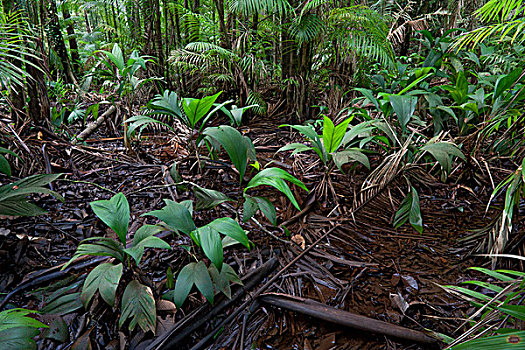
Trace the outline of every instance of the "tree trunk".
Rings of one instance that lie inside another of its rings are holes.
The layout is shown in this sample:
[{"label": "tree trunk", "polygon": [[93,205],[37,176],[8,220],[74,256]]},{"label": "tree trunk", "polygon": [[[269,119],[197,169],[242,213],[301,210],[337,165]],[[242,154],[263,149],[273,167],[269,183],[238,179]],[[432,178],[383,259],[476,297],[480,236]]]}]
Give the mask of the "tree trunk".
[{"label": "tree trunk", "polygon": [[160,69],[159,75],[165,76],[165,61],[162,41],[161,18],[160,5],[159,0],[153,0],[153,7],[154,29],[154,34],[155,50],[156,56],[158,60],[158,66]]},{"label": "tree trunk", "polygon": [[[33,121],[37,125],[44,126],[50,119],[50,104],[45,81],[45,76],[44,71],[35,67],[36,66],[41,66],[41,62],[32,56],[28,56],[27,59],[31,64],[26,65],[27,73],[33,78],[27,81],[27,90],[29,99],[28,106],[28,113]],[[36,41],[36,49],[35,51],[38,57],[38,52],[43,52],[43,46],[41,40]]]},{"label": "tree trunk", "polygon": [[221,40],[221,47],[226,48],[230,48],[229,36],[228,35],[227,28],[225,23],[224,6],[224,0],[214,0],[214,3],[216,7],[217,11],[219,25],[219,29]]},{"label": "tree trunk", "polygon": [[51,45],[57,54],[59,58],[62,65],[63,71],[63,78],[66,83],[76,83],[76,80],[74,76],[72,71],[68,54],[63,37],[61,32],[60,25],[57,13],[57,9],[56,5],[55,0],[46,0],[46,7],[48,18],[46,25],[48,39]]},{"label": "tree trunk", "polygon": [[[67,25],[66,29],[68,36],[69,46],[70,48],[72,65],[74,70],[77,74],[81,73],[80,70],[80,58],[78,52],[78,46],[75,34],[74,26],[72,22]],[[71,16],[69,11],[67,1],[62,6],[62,13],[65,21],[70,20]]]}]

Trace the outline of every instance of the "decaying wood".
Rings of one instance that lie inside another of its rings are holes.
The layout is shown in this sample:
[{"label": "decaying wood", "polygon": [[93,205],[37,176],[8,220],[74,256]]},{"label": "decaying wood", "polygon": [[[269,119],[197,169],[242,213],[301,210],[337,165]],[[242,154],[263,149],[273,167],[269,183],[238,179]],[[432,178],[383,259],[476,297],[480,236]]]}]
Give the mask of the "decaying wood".
[{"label": "decaying wood", "polygon": [[328,306],[314,300],[295,297],[288,295],[271,293],[263,295],[258,298],[259,301],[273,306],[297,312],[330,322],[355,329],[374,333],[378,333],[422,344],[433,345],[437,346],[438,341],[422,332],[389,323]]},{"label": "decaying wood", "polygon": [[110,108],[97,118],[97,120],[91,123],[77,136],[77,140],[81,141],[88,137],[90,135],[104,122],[106,117],[107,117],[116,111],[116,107],[115,106],[111,106]]}]

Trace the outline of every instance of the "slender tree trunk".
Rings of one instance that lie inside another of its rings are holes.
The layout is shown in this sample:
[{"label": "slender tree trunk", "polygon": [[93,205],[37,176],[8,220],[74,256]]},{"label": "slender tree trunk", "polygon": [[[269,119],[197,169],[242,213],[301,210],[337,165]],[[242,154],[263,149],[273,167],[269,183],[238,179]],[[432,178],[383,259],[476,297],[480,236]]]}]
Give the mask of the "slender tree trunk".
[{"label": "slender tree trunk", "polygon": [[119,31],[118,29],[120,25],[120,22],[117,24],[118,21],[115,10],[115,5],[113,4],[112,3],[111,8],[112,13],[113,25],[114,27],[116,40],[118,41],[120,40]]},{"label": "slender tree trunk", "polygon": [[86,30],[88,33],[92,33],[92,29],[89,19],[88,15],[87,10],[84,10],[84,16],[86,28]]},{"label": "slender tree trunk", "polygon": [[[27,81],[27,90],[29,99],[28,106],[28,113],[36,125],[46,126],[44,125],[50,121],[50,104],[45,81],[45,75],[43,71],[44,68],[41,64],[44,60],[38,60],[32,56],[28,56],[27,59],[31,64],[26,65],[27,73],[33,78]],[[39,57],[38,52],[43,52],[43,46],[41,40],[36,41],[36,52]],[[42,68],[38,70],[35,66],[39,66]]]},{"label": "slender tree trunk", "polygon": [[[73,23],[72,22],[67,25],[66,29],[68,36],[69,46],[70,48],[72,65],[76,74],[80,73],[80,59],[78,51],[78,46],[77,41],[75,36],[75,32]],[[62,6],[62,13],[65,21],[69,20],[71,17],[68,6],[67,1]]]},{"label": "slender tree trunk", "polygon": [[75,78],[71,66],[68,54],[63,37],[61,32],[60,25],[57,13],[57,9],[56,5],[55,0],[47,0],[46,7],[48,17],[47,26],[46,24],[48,39],[51,45],[57,54],[59,58],[62,65],[63,70],[62,75],[66,83],[77,83]]},{"label": "slender tree trunk", "polygon": [[154,29],[154,34],[155,50],[158,61],[158,65],[160,69],[160,75],[165,77],[165,59],[162,43],[161,17],[160,6],[159,0],[153,0],[153,7]]},{"label": "slender tree trunk", "polygon": [[221,38],[221,47],[226,48],[230,48],[231,44],[230,45],[227,29],[225,22],[224,7],[224,0],[214,0],[214,3],[216,7],[217,11],[219,26],[219,30]]}]

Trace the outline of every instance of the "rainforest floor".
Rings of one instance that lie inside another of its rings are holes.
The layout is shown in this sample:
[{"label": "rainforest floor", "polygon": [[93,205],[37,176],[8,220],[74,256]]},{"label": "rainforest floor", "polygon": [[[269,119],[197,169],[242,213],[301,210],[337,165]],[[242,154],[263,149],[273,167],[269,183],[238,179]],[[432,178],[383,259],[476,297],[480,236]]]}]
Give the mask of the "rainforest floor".
[{"label": "rainforest floor", "polygon": [[[275,152],[285,144],[300,141],[300,136],[286,128],[279,128],[283,121],[275,118],[255,121],[240,130],[254,142],[259,162],[283,168],[304,182],[309,189],[320,188],[316,193],[293,188],[303,212],[297,211],[283,195],[269,188],[262,190],[276,206],[279,223],[286,223],[286,230],[274,227],[259,216],[260,227],[251,222],[243,224],[255,246],[252,250],[233,247],[225,250],[225,262],[233,266],[241,277],[272,258],[278,259],[278,267],[264,279],[260,286],[328,231],[328,235],[284,272],[263,293],[277,293],[314,300],[332,307],[420,331],[430,330],[455,337],[463,331],[457,329],[474,309],[467,303],[446,292],[440,285],[454,285],[481,276],[468,267],[487,265],[487,260],[471,255],[474,245],[464,239],[490,222],[493,212],[484,212],[492,189],[488,180],[486,186],[458,184],[453,173],[445,183],[428,181],[418,187],[424,230],[420,235],[407,224],[395,230],[391,222],[406,189],[402,178],[355,210],[360,188],[369,171],[363,167],[350,168],[346,175],[336,169],[329,175],[334,197],[323,168],[312,152],[294,156]],[[225,156],[219,161],[199,160],[186,149],[180,137],[164,133],[144,133],[139,143],[134,141],[132,153],[124,148],[122,138],[102,128],[83,143],[72,144],[65,137],[27,128],[20,140],[28,147],[15,166],[22,173],[52,172],[65,174],[52,187],[66,199],[63,203],[49,196],[36,197],[35,202],[47,210],[49,214],[35,217],[4,217],[0,219],[0,293],[8,293],[23,283],[49,274],[72,257],[80,241],[88,237],[112,235],[90,210],[90,201],[110,198],[115,192],[124,192],[131,206],[131,232],[142,224],[155,222],[140,215],[161,208],[164,199],[181,200],[194,199],[191,190],[173,187],[169,180],[169,167],[176,161],[182,178],[205,188],[219,190],[235,198],[238,192],[237,174]],[[204,348],[216,349],[426,349],[423,345],[371,332],[357,331],[262,303],[242,311],[222,328]],[[63,310],[58,322],[56,315],[41,315],[43,320],[53,324],[58,335],[53,339],[38,339],[40,349],[85,349],[88,343],[95,349],[140,349],[145,349],[154,338],[152,334],[118,329],[118,309],[113,309],[101,302],[95,302],[87,309]],[[143,275],[158,299],[166,289],[166,272],[169,267],[175,272],[192,259],[184,248],[190,241],[188,237],[171,235],[166,238],[173,250],[146,250]],[[51,293],[67,285],[69,292],[78,291],[80,278],[92,267],[85,267],[57,280],[52,277],[18,293],[9,300],[9,305],[35,310],[42,309]],[[159,303],[156,338],[182,320],[193,310],[206,304],[202,296],[194,289],[181,311],[171,303]],[[250,296],[246,296],[185,338],[179,348],[190,348],[209,333]],[[211,210],[197,211],[194,218],[198,227],[222,216],[234,217],[235,206],[223,205]],[[494,173],[496,184],[504,175]],[[372,168],[381,160],[372,158]]]}]

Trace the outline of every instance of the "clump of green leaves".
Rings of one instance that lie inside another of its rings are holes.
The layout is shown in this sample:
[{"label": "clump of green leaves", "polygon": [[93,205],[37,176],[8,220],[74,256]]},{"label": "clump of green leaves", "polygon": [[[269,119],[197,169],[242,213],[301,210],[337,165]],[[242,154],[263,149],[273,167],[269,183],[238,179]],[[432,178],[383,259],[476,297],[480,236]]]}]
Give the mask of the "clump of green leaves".
[{"label": "clump of green leaves", "polygon": [[522,305],[525,288],[525,272],[510,270],[491,270],[474,266],[470,270],[481,272],[490,277],[491,281],[470,280],[461,283],[462,286],[447,285],[442,287],[449,292],[470,302],[478,311],[469,317],[468,321],[472,322],[471,327],[466,333],[451,341],[448,348],[455,350],[474,349],[520,349],[524,348],[525,331],[520,327],[525,320],[525,305]]},{"label": "clump of green leaves", "polygon": [[[71,260],[62,268],[64,269],[72,262],[82,256],[107,256],[115,259],[115,263],[103,263],[94,268],[88,275],[83,285],[80,298],[86,309],[94,296],[98,292],[102,299],[110,306],[115,306],[116,293],[127,264],[126,273],[133,275],[135,270],[131,269],[132,260],[139,266],[146,248],[170,249],[170,245],[154,235],[164,230],[161,226],[151,225],[143,225],[135,232],[131,246],[126,247],[129,224],[130,212],[129,204],[124,194],[120,193],[107,200],[92,201],[91,206],[94,212],[117,236],[118,240],[106,237],[94,237],[83,240],[80,244]],[[121,302],[121,314],[118,327],[122,327],[126,320],[130,319],[129,329],[133,330],[138,324],[144,332],[151,331],[155,334],[156,316],[155,300],[151,288],[142,284],[135,277],[126,286]]]},{"label": "clump of green leaves", "polygon": [[[348,118],[336,126],[328,116],[323,116],[323,124],[322,135],[318,135],[313,125],[283,125],[280,127],[290,127],[298,131],[305,136],[311,145],[300,143],[292,143],[281,147],[278,152],[293,150],[293,154],[306,151],[314,151],[319,157],[325,166],[330,166],[330,161],[341,169],[344,164],[354,161],[358,162],[370,169],[369,159],[362,148],[350,147],[350,143],[358,135],[351,130],[347,132],[348,127],[353,117]],[[359,130],[365,133],[364,124]]]},{"label": "clump of green leaves", "polygon": [[53,191],[48,188],[44,187],[52,182],[62,175],[60,174],[37,174],[22,179],[15,182],[0,186],[0,215],[23,216],[32,216],[41,215],[47,213],[45,210],[30,202],[27,198],[28,195],[33,194],[49,194],[62,201],[64,200],[61,195]]},{"label": "clump of green leaves", "polygon": [[160,116],[167,116],[178,120],[192,130],[200,132],[204,129],[209,118],[220,111],[230,118],[231,124],[239,126],[242,122],[242,116],[247,110],[257,105],[252,105],[241,107],[233,105],[231,109],[226,108],[226,105],[232,102],[231,100],[220,103],[215,103],[222,91],[210,96],[207,96],[200,99],[188,97],[180,99],[176,93],[168,90],[161,95],[159,94],[147,104],[145,115],[139,115],[132,117],[127,121],[131,123],[128,130],[130,136],[135,130],[144,128],[147,125],[156,123],[164,126],[173,131],[176,131],[172,126],[157,119]]},{"label": "clump of green leaves", "polygon": [[18,308],[1,311],[0,314],[0,341],[2,349],[7,350],[17,350],[36,349],[37,347],[33,338],[40,333],[40,328],[48,328],[48,326],[34,318],[27,316],[35,313],[34,311]]},{"label": "clump of green leaves", "polygon": [[144,214],[153,216],[164,222],[165,227],[177,233],[189,236],[197,248],[200,248],[211,263],[208,268],[202,259],[191,262],[181,269],[178,275],[174,290],[165,297],[172,299],[179,308],[186,299],[194,285],[211,304],[214,300],[215,290],[223,292],[227,297],[231,297],[230,282],[242,283],[232,267],[223,262],[224,258],[224,248],[236,244],[241,244],[250,250],[251,244],[246,233],[236,221],[228,217],[219,218],[201,227],[197,227],[192,219],[193,204],[190,200],[179,203],[166,199],[164,208]]},{"label": "clump of green leaves", "polygon": [[[248,190],[263,186],[269,186],[273,187],[285,195],[296,208],[301,210],[287,183],[288,181],[307,191],[306,186],[299,180],[284,170],[279,168],[273,167],[262,169],[256,159],[256,153],[255,148],[249,137],[243,135],[237,130],[229,126],[210,127],[204,130],[203,135],[203,140],[212,144],[212,150],[218,151],[221,147],[225,149],[235,167],[239,173],[239,183],[242,189],[243,180],[250,161],[254,161],[253,166],[256,170],[261,170],[247,183],[242,192],[244,200],[243,209],[243,221],[245,222],[252,218],[259,209],[274,226],[277,224],[276,217],[276,210],[274,206],[268,199],[261,197],[248,195]],[[231,200],[221,192],[208,190],[207,194],[208,198],[208,202],[215,200],[216,205]],[[202,191],[198,190],[196,193],[197,197],[203,200]]]}]

